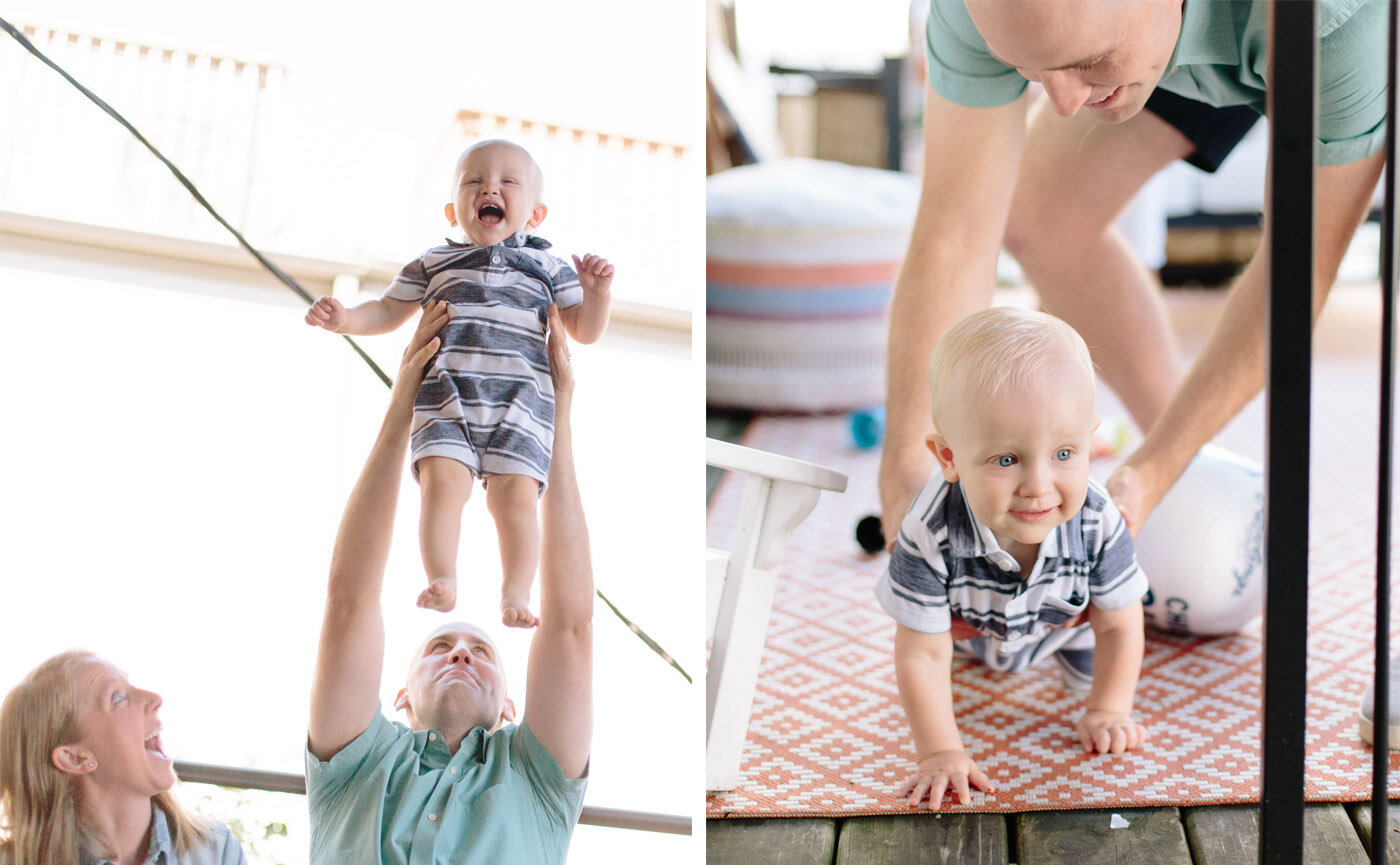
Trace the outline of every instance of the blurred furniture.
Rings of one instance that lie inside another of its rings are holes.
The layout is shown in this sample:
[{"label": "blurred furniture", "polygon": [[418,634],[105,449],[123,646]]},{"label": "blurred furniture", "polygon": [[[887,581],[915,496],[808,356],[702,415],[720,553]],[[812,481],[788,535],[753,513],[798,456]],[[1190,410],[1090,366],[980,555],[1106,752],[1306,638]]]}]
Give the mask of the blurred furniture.
[{"label": "blurred furniture", "polygon": [[886,314],[895,274],[906,249],[920,190],[920,180],[912,175],[810,159],[777,159],[727,170],[706,179],[707,400],[710,405],[768,411],[823,411],[842,410],[884,402]]},{"label": "blurred furniture", "polygon": [[736,786],[776,582],[776,569],[790,534],[813,511],[822,490],[845,492],[847,476],[815,464],[707,438],[707,465],[745,474],[742,501],[733,539],[727,549],[706,548],[707,635],[713,640],[707,672],[706,790],[727,790]]}]

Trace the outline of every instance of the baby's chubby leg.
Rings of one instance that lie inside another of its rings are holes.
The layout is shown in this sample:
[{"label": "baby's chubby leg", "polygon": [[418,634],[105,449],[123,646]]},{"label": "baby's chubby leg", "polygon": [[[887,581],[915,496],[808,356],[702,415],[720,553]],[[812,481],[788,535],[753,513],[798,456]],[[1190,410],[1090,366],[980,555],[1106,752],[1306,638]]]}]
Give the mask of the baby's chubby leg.
[{"label": "baby's chubby leg", "polygon": [[451,458],[429,456],[419,461],[418,468],[421,493],[420,533],[420,550],[430,585],[418,596],[417,606],[446,612],[454,609],[456,601],[456,566],[460,534],[462,511],[471,493],[473,473],[465,464]]},{"label": "baby's chubby leg", "polygon": [[528,628],[537,626],[539,620],[528,608],[531,589],[540,554],[540,545],[537,510],[540,484],[528,475],[492,475],[487,482],[487,505],[496,523],[501,554],[503,577],[501,609],[503,623],[508,626]]}]

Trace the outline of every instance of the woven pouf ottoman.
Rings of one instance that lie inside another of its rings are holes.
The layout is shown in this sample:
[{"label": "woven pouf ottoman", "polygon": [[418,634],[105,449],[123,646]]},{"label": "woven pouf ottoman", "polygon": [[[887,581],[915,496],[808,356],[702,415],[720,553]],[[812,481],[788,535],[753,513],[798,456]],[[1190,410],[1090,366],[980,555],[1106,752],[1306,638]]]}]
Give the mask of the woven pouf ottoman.
[{"label": "woven pouf ottoman", "polygon": [[920,180],[912,175],[816,160],[787,159],[734,168],[707,179],[707,401],[711,406],[773,411],[832,411],[883,403],[888,305],[897,268],[905,252],[919,196]]}]

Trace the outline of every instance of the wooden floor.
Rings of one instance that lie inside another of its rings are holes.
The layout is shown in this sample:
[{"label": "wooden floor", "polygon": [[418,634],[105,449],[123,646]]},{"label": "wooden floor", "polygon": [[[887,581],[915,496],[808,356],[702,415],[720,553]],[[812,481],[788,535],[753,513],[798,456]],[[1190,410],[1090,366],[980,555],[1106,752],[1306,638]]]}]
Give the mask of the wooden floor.
[{"label": "wooden floor", "polygon": [[[1257,806],[1226,807],[1131,809],[1100,811],[1037,812],[1014,815],[981,814],[888,816],[840,819],[709,820],[706,827],[707,865],[876,865],[880,863],[959,865],[1254,865],[1259,861]],[[1321,804],[1308,806],[1305,819],[1303,861],[1309,865],[1363,865],[1369,861],[1370,804]],[[1388,862],[1400,864],[1400,822],[1393,802],[1389,819]],[[1129,824],[1123,828],[1110,828],[1115,813]]]}]

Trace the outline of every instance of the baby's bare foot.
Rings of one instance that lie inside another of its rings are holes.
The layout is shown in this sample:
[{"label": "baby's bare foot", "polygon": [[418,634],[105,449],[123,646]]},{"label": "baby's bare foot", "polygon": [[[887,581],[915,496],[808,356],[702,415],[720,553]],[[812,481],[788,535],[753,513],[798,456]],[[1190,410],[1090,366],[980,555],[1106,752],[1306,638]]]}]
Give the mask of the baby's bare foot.
[{"label": "baby's bare foot", "polygon": [[417,605],[422,608],[448,612],[454,609],[456,600],[456,578],[440,578],[431,581],[430,585],[419,594],[417,601]]},{"label": "baby's bare foot", "polygon": [[503,624],[510,627],[529,628],[537,627],[539,620],[528,608],[528,601],[504,596],[501,603]]}]

